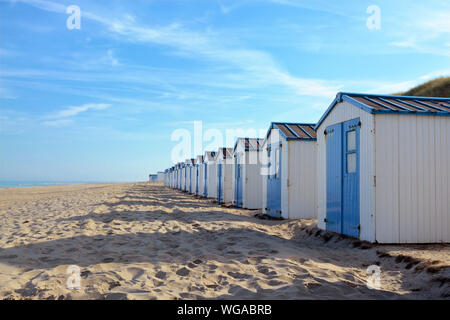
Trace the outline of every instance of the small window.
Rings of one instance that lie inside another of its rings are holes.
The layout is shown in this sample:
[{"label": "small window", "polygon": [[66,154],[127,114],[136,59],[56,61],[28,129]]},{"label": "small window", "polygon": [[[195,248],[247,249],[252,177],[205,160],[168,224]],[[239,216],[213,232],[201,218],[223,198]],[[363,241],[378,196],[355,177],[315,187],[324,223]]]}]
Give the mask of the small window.
[{"label": "small window", "polygon": [[356,153],[351,153],[347,154],[347,173],[355,173],[356,171]]},{"label": "small window", "polygon": [[351,151],[356,150],[356,131],[354,130],[347,132],[347,151]]}]

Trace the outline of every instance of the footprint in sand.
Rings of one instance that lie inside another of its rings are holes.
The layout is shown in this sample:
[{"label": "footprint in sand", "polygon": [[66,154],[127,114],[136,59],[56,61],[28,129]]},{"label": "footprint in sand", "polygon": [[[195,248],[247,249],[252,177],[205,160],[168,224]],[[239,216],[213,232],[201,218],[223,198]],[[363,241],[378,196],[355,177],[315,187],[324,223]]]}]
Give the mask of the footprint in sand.
[{"label": "footprint in sand", "polygon": [[258,270],[258,272],[268,276],[275,275],[276,275],[278,274],[274,271],[270,271],[269,268],[263,267],[259,267]]},{"label": "footprint in sand", "polygon": [[274,287],[279,286],[287,283],[281,281],[275,280],[270,280],[268,283],[269,286],[273,286]]},{"label": "footprint in sand", "polygon": [[240,273],[236,272],[227,272],[229,273],[227,274],[235,279],[247,279],[251,277],[250,275]]},{"label": "footprint in sand", "polygon": [[185,276],[189,275],[190,271],[190,270],[184,267],[176,271],[176,274],[180,276]]},{"label": "footprint in sand", "polygon": [[248,265],[249,264],[259,264],[262,260],[264,258],[260,257],[251,257],[246,259]]},{"label": "footprint in sand", "polygon": [[160,271],[156,273],[155,276],[157,278],[163,280],[165,280],[167,276],[166,272]]},{"label": "footprint in sand", "polygon": [[313,290],[318,288],[322,286],[321,284],[317,283],[309,282],[311,283],[305,283],[305,285],[308,289]]}]

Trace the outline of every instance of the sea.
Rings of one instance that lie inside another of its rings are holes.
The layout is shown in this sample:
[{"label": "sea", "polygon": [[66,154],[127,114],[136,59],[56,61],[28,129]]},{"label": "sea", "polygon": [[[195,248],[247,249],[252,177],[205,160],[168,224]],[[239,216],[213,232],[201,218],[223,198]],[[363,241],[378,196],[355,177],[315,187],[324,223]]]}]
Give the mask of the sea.
[{"label": "sea", "polygon": [[19,188],[36,187],[53,186],[76,185],[85,184],[89,184],[104,183],[106,182],[99,182],[101,181],[96,182],[88,181],[57,181],[59,182],[51,181],[0,181],[0,189],[11,188]]}]

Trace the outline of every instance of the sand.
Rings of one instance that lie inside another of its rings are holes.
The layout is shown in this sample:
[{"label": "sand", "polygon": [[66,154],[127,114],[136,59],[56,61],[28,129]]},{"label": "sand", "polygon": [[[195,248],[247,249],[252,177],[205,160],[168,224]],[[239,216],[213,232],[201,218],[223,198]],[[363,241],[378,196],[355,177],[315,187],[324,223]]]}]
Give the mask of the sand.
[{"label": "sand", "polygon": [[[159,185],[137,183],[46,187],[0,190],[0,299],[336,299],[450,299],[450,245],[387,246],[373,245],[320,231],[316,227],[315,221],[278,221],[257,219],[254,211],[219,206],[211,200],[202,199]],[[380,286],[378,290],[369,289],[366,285],[369,275],[366,268],[370,265],[378,265],[381,271]],[[67,289],[68,266],[78,266],[80,273],[79,289]]]}]

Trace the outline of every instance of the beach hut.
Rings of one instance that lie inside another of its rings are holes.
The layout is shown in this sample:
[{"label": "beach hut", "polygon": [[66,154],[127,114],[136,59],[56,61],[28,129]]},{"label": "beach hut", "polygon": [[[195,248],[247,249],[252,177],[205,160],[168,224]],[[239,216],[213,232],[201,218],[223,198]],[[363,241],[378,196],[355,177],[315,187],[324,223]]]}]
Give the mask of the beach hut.
[{"label": "beach hut", "polygon": [[233,196],[232,192],[233,188],[232,186],[233,178],[233,148],[219,148],[216,154],[215,158],[217,169],[217,189],[216,200],[220,203],[231,203],[233,200]]},{"label": "beach hut", "polygon": [[172,168],[172,182],[171,186],[172,188],[176,188],[176,184],[177,164],[175,164]]},{"label": "beach hut", "polygon": [[217,194],[217,170],[215,158],[216,152],[212,151],[206,151],[204,157],[204,197],[211,198],[216,198]]},{"label": "beach hut", "polygon": [[238,138],[233,149],[234,161],[232,180],[233,192],[233,203],[237,206],[249,209],[260,209],[262,206],[262,199],[261,188],[263,176],[261,174],[261,152],[264,139],[254,138]]},{"label": "beach hut", "polygon": [[312,219],[317,217],[316,198],[316,153],[317,149],[315,124],[303,123],[277,123],[271,123],[263,147],[263,158],[265,163],[262,172],[264,176],[262,186],[263,203],[262,204],[263,212],[272,217],[288,219]]},{"label": "beach hut", "polygon": [[165,173],[160,171],[158,172],[157,173],[157,182],[164,182],[165,177]]},{"label": "beach hut", "polygon": [[191,180],[191,173],[192,159],[186,159],[185,164],[185,184],[184,191],[188,192],[188,193],[190,192]]},{"label": "beach hut", "polygon": [[170,178],[170,186],[171,188],[175,188],[175,172],[176,174],[175,168],[177,167],[173,166],[170,171],[171,171]]},{"label": "beach hut", "polygon": [[168,186],[169,184],[169,169],[165,169],[163,173],[163,181],[165,186]]},{"label": "beach hut", "polygon": [[196,160],[197,160],[196,171],[196,182],[195,195],[202,196],[204,195],[204,170],[203,165],[204,165],[203,161],[204,157],[203,155],[199,155]]},{"label": "beach hut", "polygon": [[185,162],[182,162],[180,168],[180,188],[178,188],[182,191],[185,191],[186,189],[186,166]]},{"label": "beach hut", "polygon": [[175,184],[175,166],[174,166],[170,168],[169,173],[170,171],[169,176],[169,184],[170,188],[174,188]]},{"label": "beach hut", "polygon": [[189,188],[188,192],[191,194],[193,194],[195,193],[196,181],[196,159],[191,159],[190,161],[189,180]]},{"label": "beach hut", "polygon": [[321,118],[316,127],[318,135],[318,226],[323,229],[373,242],[386,243],[431,243],[450,242],[450,140],[450,99],[343,93],[339,93]]},{"label": "beach hut", "polygon": [[178,162],[177,165],[176,182],[176,186],[175,188],[179,190],[181,190],[181,173],[182,163],[180,162]]}]

